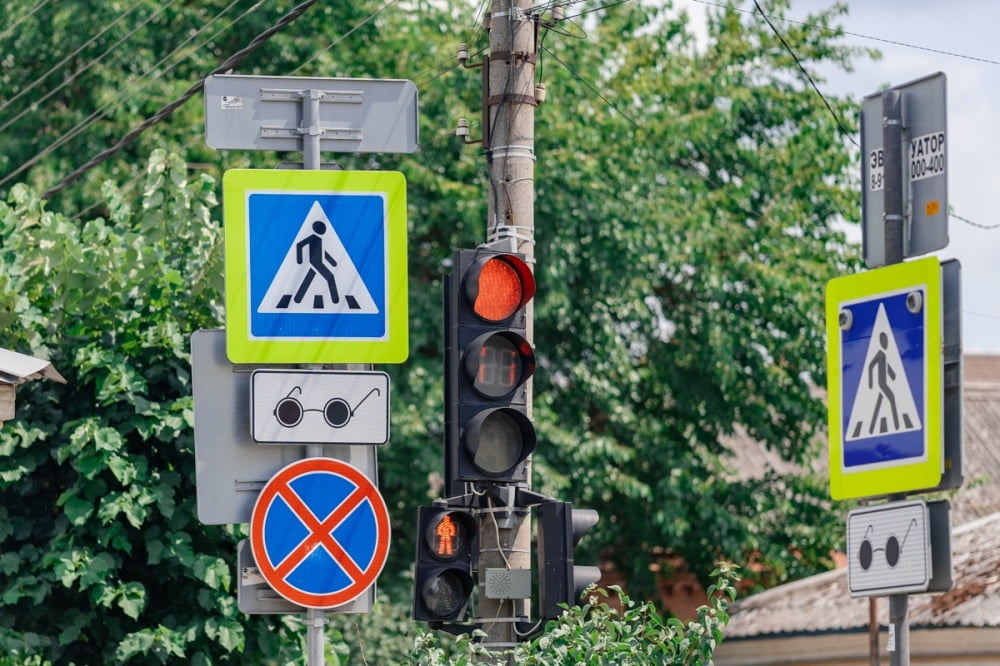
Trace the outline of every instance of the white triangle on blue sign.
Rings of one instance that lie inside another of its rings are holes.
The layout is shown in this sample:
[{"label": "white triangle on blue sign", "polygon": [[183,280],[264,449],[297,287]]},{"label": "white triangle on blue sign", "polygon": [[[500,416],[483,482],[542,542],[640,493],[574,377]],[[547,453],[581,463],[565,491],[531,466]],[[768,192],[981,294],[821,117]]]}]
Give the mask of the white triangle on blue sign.
[{"label": "white triangle on blue sign", "polygon": [[920,430],[922,426],[919,414],[898,348],[884,305],[880,303],[875,319],[871,338],[865,357],[858,388],[844,437],[848,441]]},{"label": "white triangle on blue sign", "polygon": [[257,313],[375,314],[379,311],[355,265],[321,205],[316,201],[303,221],[257,309]]}]

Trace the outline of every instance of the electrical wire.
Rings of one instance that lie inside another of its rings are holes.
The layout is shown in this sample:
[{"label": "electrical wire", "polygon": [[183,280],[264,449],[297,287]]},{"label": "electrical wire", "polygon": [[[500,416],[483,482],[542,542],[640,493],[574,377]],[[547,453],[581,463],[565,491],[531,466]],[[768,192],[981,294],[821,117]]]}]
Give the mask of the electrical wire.
[{"label": "electrical wire", "polygon": [[14,32],[20,24],[46,5],[50,0],[42,0],[32,8],[25,14],[20,17],[11,25],[4,30],[0,32],[0,40],[4,39]]},{"label": "electrical wire", "polygon": [[[199,34],[206,30],[232,8],[240,0],[233,0],[230,4],[195,32],[191,34],[170,53],[162,58],[145,73],[123,90],[112,100],[97,109],[66,132],[0,180],[1,186],[20,173],[29,168],[77,136],[94,123],[104,117],[109,110],[126,102],[140,89],[142,81],[152,73],[157,72],[153,80],[160,78],[171,71],[179,62],[160,70],[161,65],[172,57]],[[200,44],[198,48],[211,41],[261,6],[264,0],[260,0],[223,28],[214,33]]]},{"label": "electrical wire", "polygon": [[754,5],[772,31],[777,37],[784,48],[791,56],[798,67],[821,100],[841,131],[856,147],[860,148],[860,146],[850,130],[845,126],[825,95],[821,92],[819,88],[796,54],[760,6],[757,0],[753,0]]},{"label": "electrical wire", "polygon": [[[12,103],[37,86],[49,76],[60,68],[99,38],[138,7],[143,0],[137,0],[131,7],[106,26],[99,32],[31,83],[0,105],[0,113]],[[6,130],[13,120],[0,127],[0,131]],[[34,104],[17,116],[19,118],[32,108]],[[35,103],[36,104],[45,100],[47,96]],[[177,0],[172,0],[169,4],[173,4]]]},{"label": "electrical wire", "polygon": [[36,107],[73,82],[80,76],[102,60],[129,38],[178,0],[171,0],[139,24],[97,58],[90,61],[85,66],[68,77],[58,86],[47,93],[40,99],[34,102],[0,127],[0,132],[5,130]]},{"label": "electrical wire", "polygon": [[292,71],[293,75],[315,60],[319,55],[328,51],[359,29],[374,19],[390,7],[398,2],[398,0],[389,0],[377,10],[364,19],[324,48],[318,51]]},{"label": "electrical wire", "polygon": [[983,225],[956,214],[954,213],[949,213],[949,216],[969,225],[980,229],[987,230],[994,230],[1000,228],[1000,223],[991,225]]},{"label": "electrical wire", "polygon": [[[836,35],[846,35],[912,49],[924,51],[940,55],[945,55],[993,65],[1000,65],[1000,61],[948,51],[890,39],[843,30],[835,30],[827,27],[786,18],[779,16],[770,17],[784,22],[798,25]],[[737,7],[722,4],[708,0],[692,0],[698,3],[719,8],[750,14],[754,14],[754,12]]]},{"label": "electrical wire", "polygon": [[[147,129],[158,123],[191,98],[204,89],[205,77],[194,84],[181,96],[164,106],[155,114],[127,134],[114,145],[96,156],[64,178],[60,183],[42,194],[43,199],[50,198],[82,176],[85,172],[103,162],[130,143]],[[210,73],[210,75],[225,73],[265,43],[275,34],[294,21],[318,0],[307,0],[289,10],[275,25],[258,35],[245,47],[228,58]]]}]

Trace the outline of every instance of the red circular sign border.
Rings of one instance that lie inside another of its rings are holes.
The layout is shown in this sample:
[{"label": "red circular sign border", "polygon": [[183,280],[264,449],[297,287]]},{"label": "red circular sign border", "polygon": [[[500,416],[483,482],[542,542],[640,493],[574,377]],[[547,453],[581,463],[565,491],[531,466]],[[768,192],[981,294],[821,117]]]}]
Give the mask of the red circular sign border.
[{"label": "red circular sign border", "polygon": [[[330,458],[306,458],[292,463],[281,469],[265,484],[254,505],[250,527],[250,545],[259,572],[272,589],[288,601],[308,608],[328,609],[348,603],[358,598],[374,583],[386,563],[390,539],[390,530],[387,506],[377,488],[361,471],[345,462]],[[304,474],[322,472],[338,475],[354,484],[356,489],[364,492],[365,498],[370,501],[376,522],[376,545],[370,564],[361,577],[342,590],[326,594],[313,594],[299,590],[285,583],[268,558],[264,547],[263,524],[268,510],[282,488],[291,489],[289,484]]]}]

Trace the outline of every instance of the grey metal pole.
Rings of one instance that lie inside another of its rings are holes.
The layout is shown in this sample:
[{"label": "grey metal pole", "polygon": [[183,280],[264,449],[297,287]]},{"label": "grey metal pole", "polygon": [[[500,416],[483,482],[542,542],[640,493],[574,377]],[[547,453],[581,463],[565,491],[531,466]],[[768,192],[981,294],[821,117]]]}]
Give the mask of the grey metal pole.
[{"label": "grey metal pole", "polygon": [[903,134],[901,100],[902,94],[897,90],[887,90],[882,94],[883,114],[884,187],[884,230],[885,264],[889,265],[902,262],[904,257],[904,226],[903,151],[902,142]]},{"label": "grey metal pole", "polygon": [[[303,158],[303,169],[316,170],[321,169],[321,155],[320,100],[323,95],[322,91],[311,89],[303,92],[302,104]],[[323,666],[325,662],[324,647],[325,640],[324,627],[326,620],[325,611],[318,609],[307,609],[307,666]],[[314,444],[306,446],[306,457],[321,457],[323,453],[323,445]]]},{"label": "grey metal pole", "polygon": [[906,666],[910,665],[908,614],[908,594],[895,594],[889,596],[889,642],[890,666]]},{"label": "grey metal pole", "polygon": [[304,92],[302,109],[303,113],[302,123],[303,139],[303,169],[317,170],[321,168],[321,135],[323,131],[320,126],[320,101],[323,96],[323,92],[316,89],[310,89]]},{"label": "grey metal pole", "polygon": [[[500,242],[510,238],[511,249],[523,254],[531,266],[534,259],[534,118],[535,98],[534,81],[536,54],[536,21],[526,12],[534,5],[533,0],[493,0],[489,20],[490,49],[488,78],[484,112],[483,143],[489,173],[487,231],[487,242]],[[488,512],[480,517],[479,589],[477,621],[486,633],[483,644],[487,649],[498,651],[514,647],[518,642],[515,621],[529,617],[529,600],[490,599],[485,597],[485,573],[488,568],[531,569],[531,530],[530,515],[526,510],[512,510],[512,520],[501,525]],[[530,301],[527,310],[526,335],[529,342],[533,342],[533,309]],[[528,413],[530,417],[532,388],[529,380],[527,397]]]},{"label": "grey metal pole", "polygon": [[[887,90],[882,93],[883,117],[884,181],[885,265],[902,263],[905,250],[904,242],[903,136],[902,113],[902,96],[899,90]],[[889,649],[891,666],[909,666],[908,595],[904,594],[889,595]]]},{"label": "grey metal pole", "polygon": [[877,612],[877,599],[874,597],[869,597],[869,652],[870,666],[880,666],[879,645],[879,628]]}]

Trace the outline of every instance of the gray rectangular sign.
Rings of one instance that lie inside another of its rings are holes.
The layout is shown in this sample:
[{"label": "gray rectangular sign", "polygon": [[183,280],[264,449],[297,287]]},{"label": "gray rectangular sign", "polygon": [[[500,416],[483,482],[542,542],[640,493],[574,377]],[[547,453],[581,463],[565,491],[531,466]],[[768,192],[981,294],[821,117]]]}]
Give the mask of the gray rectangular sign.
[{"label": "gray rectangular sign", "polygon": [[[413,153],[418,147],[418,110],[416,85],[407,80],[351,79],[230,75],[212,75],[205,82],[206,143],[214,149],[250,149],[280,151],[303,151],[303,136],[319,133],[321,151],[375,153]],[[313,127],[308,127],[304,118],[304,106],[307,100],[318,100],[318,117]]]},{"label": "gray rectangular sign", "polygon": [[[252,368],[233,365],[226,356],[224,329],[199,330],[191,336],[197,507],[199,520],[205,524],[250,523],[253,508],[260,491],[276,472],[295,461],[306,457],[306,446],[269,446],[256,443],[251,437],[250,408],[250,381]],[[337,445],[323,445],[323,455],[346,462],[361,470],[374,483],[377,479],[376,449],[370,446]]]},{"label": "gray rectangular sign", "polygon": [[[946,123],[946,76],[942,73],[938,73],[892,88],[900,91],[902,97],[903,139],[902,153],[904,210],[904,257],[911,257],[944,248],[948,243],[947,154],[948,137]],[[863,243],[865,261],[870,268],[885,265],[884,216],[883,120],[882,91],[865,97],[862,105],[861,118]]]},{"label": "gray rectangular sign", "polygon": [[950,527],[950,504],[945,500],[930,502],[915,500],[895,502],[864,507],[849,512],[847,522],[848,586],[852,597],[947,591],[952,585]]}]

